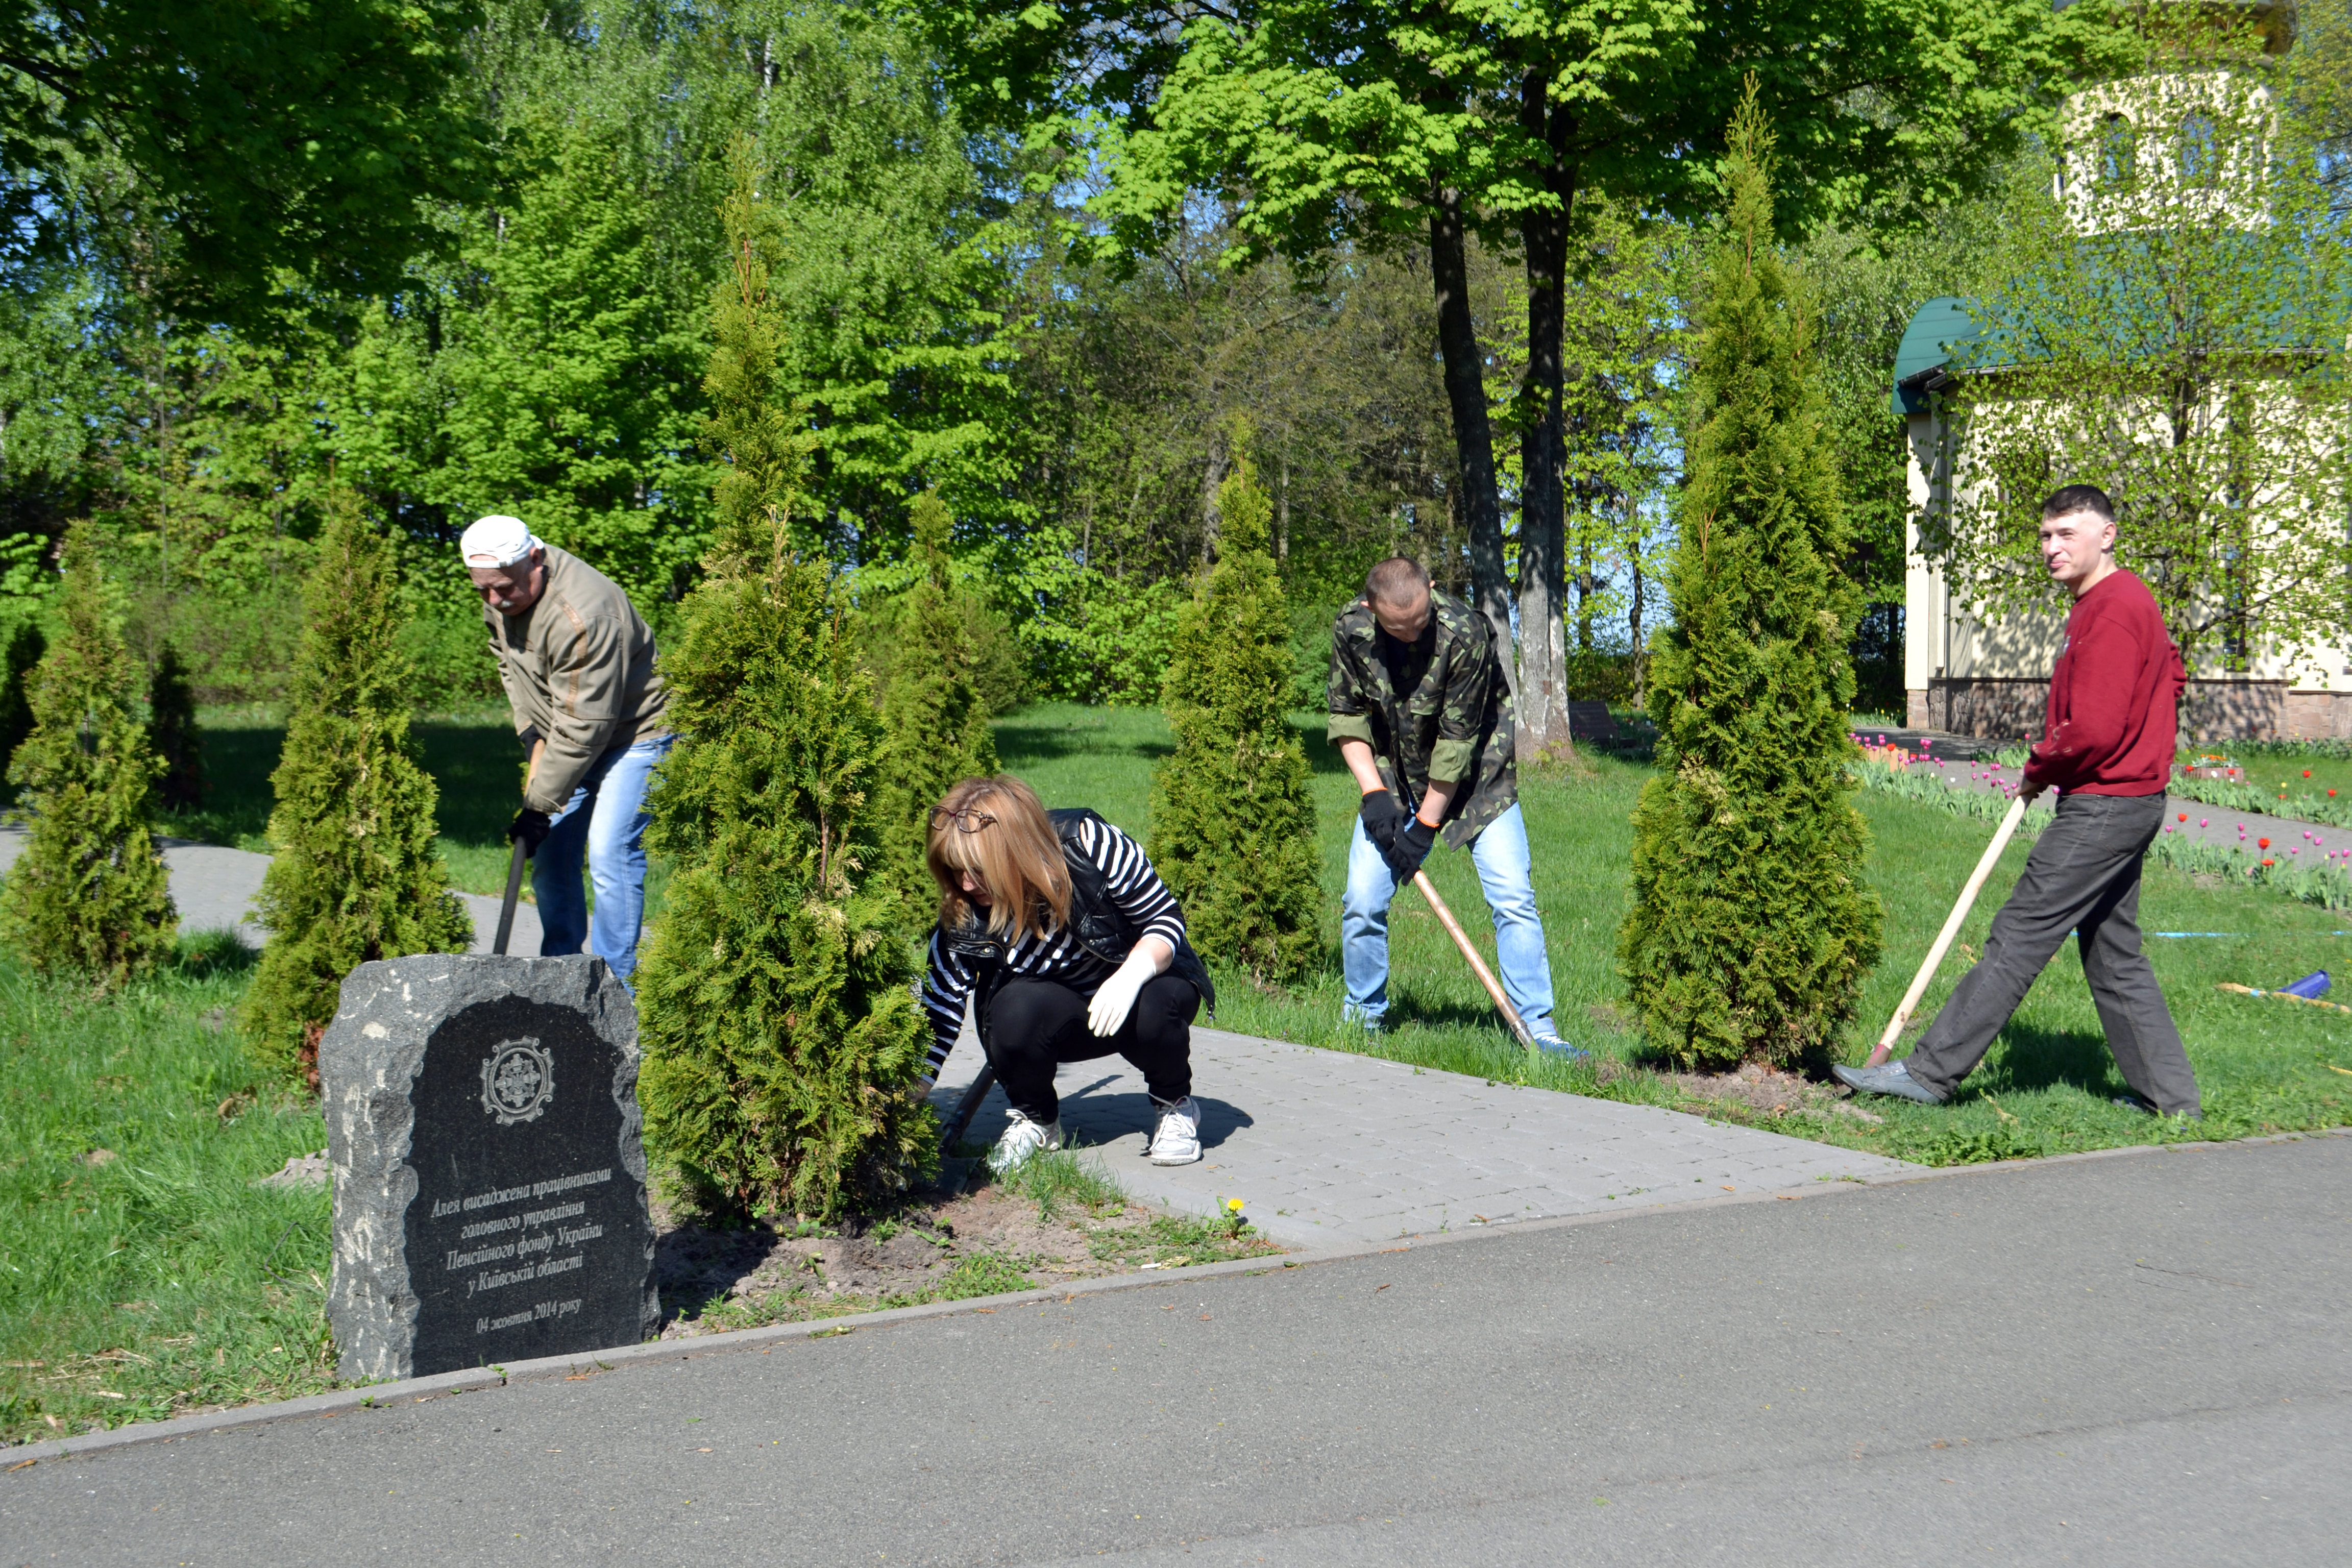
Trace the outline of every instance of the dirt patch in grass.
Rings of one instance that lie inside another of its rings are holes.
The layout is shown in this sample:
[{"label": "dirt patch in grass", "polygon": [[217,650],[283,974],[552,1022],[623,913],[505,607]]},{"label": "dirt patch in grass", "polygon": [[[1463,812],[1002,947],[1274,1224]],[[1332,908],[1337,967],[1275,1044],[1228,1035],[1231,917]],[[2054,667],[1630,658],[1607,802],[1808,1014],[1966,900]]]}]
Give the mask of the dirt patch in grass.
[{"label": "dirt patch in grass", "polygon": [[1666,1073],[1661,1076],[1685,1095],[1717,1105],[1738,1107],[1756,1115],[1769,1117],[1807,1111],[1847,1117],[1869,1124],[1880,1124],[1884,1119],[1852,1103],[1852,1091],[1842,1085],[1820,1083],[1789,1072],[1751,1063],[1727,1074]]},{"label": "dirt patch in grass", "polygon": [[676,1219],[656,1205],[656,1274],[664,1305],[666,1339],[1026,1289],[1124,1272],[1277,1255],[1283,1250],[1244,1222],[1164,1214],[1131,1200],[1079,1157],[1065,1153],[1039,1157],[1010,1182],[920,1194],[887,1216],[835,1227],[768,1219],[727,1228]]}]

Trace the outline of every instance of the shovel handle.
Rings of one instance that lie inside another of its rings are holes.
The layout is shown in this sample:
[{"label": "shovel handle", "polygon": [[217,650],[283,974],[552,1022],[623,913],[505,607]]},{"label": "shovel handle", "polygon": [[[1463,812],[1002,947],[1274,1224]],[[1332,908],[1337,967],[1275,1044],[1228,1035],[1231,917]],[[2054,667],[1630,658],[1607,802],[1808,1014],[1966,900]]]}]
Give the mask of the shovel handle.
[{"label": "shovel handle", "polygon": [[939,1142],[942,1154],[950,1154],[969,1126],[981,1104],[997,1080],[993,1066],[984,1065],[961,1099],[954,1111],[940,1131]]},{"label": "shovel handle", "polygon": [[2021,795],[2012,800],[1991,841],[1971,874],[1901,1003],[1867,1061],[1871,1067],[1883,1065],[1919,1003],[1981,889],[2022,819],[2027,801]]},{"label": "shovel handle", "polygon": [[1479,954],[1424,871],[1416,870],[1413,881],[1444,927],[1452,937],[1517,1041],[1524,1048],[1535,1049],[1535,1042],[1528,1027]]},{"label": "shovel handle", "polygon": [[491,952],[496,955],[507,955],[527,858],[524,842],[519,837],[513,841],[509,871]]}]

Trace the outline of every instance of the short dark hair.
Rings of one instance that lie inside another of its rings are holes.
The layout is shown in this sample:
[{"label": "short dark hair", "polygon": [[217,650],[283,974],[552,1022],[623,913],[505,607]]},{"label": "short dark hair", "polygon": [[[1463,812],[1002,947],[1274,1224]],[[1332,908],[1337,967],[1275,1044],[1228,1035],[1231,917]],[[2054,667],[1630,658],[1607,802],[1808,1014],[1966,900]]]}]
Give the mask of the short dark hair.
[{"label": "short dark hair", "polygon": [[1370,569],[1365,581],[1365,596],[1374,605],[1405,605],[1416,601],[1431,588],[1431,576],[1417,560],[1410,556],[1397,555],[1381,561]]},{"label": "short dark hair", "polygon": [[2111,523],[2116,520],[2114,506],[2109,495],[2095,486],[2078,484],[2064,487],[2052,493],[2042,504],[2042,516],[2045,520],[2064,516],[2074,512],[2088,511]]}]

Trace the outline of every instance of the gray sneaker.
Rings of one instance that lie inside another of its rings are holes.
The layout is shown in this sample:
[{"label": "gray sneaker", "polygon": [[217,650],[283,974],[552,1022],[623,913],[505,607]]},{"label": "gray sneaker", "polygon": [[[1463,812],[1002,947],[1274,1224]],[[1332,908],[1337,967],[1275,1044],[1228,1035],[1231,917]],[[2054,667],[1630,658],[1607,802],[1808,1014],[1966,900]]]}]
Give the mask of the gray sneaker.
[{"label": "gray sneaker", "polygon": [[1591,1052],[1567,1042],[1556,1034],[1548,1031],[1530,1035],[1534,1044],[1539,1052],[1570,1062],[1585,1062],[1591,1059]]},{"label": "gray sneaker", "polygon": [[1945,1099],[1911,1078],[1904,1062],[1898,1061],[1876,1068],[1833,1065],[1831,1070],[1837,1079],[1857,1091],[1902,1098],[1924,1104],[1937,1105],[1945,1103]]}]

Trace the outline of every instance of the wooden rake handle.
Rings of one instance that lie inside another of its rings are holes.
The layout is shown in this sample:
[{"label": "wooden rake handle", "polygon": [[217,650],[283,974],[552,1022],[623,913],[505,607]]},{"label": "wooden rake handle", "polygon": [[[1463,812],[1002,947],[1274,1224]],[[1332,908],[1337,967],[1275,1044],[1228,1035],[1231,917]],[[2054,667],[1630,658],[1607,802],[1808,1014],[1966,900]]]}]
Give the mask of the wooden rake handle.
[{"label": "wooden rake handle", "polygon": [[1507,997],[1498,982],[1470,942],[1465,931],[1423,870],[1416,870],[1413,880],[1438,920],[1451,936],[1522,1047],[1535,1049],[1535,1042],[1526,1025]]},{"label": "wooden rake handle", "polygon": [[1871,1054],[1868,1066],[1883,1065],[1918,1005],[1982,888],[2021,821],[2027,804],[2021,795],[2012,800],[1992,839],[1970,876],[1900,1005]]}]

